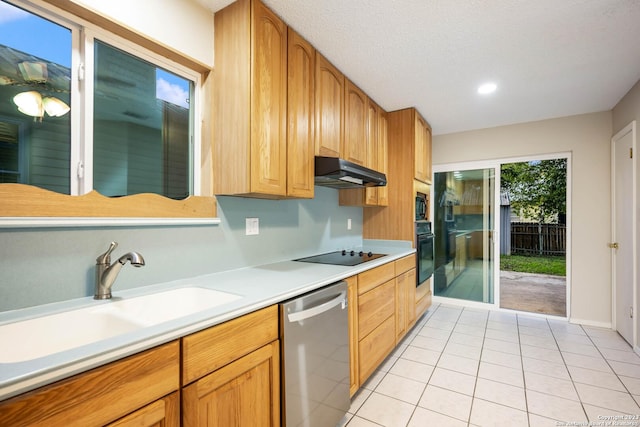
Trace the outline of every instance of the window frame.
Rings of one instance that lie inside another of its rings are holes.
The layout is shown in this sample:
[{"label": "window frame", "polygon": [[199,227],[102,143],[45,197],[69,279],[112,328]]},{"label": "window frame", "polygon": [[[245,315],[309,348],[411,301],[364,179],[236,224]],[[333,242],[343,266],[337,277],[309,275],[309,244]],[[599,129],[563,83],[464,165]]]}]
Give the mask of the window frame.
[{"label": "window frame", "polygon": [[190,176],[189,176],[191,195],[201,195],[200,179],[194,179],[201,176],[200,164],[201,154],[201,146],[194,141],[201,141],[200,127],[196,125],[201,114],[201,102],[202,84],[201,75],[195,71],[162,57],[134,44],[127,40],[98,27],[88,26],[82,28],[80,34],[80,44],[84,51],[81,60],[75,69],[82,71],[83,76],[78,79],[80,86],[80,100],[82,104],[80,112],[83,118],[81,132],[81,139],[92,142],[90,144],[74,143],[72,134],[72,148],[78,150],[78,160],[75,164],[84,169],[82,178],[73,173],[73,164],[72,162],[71,188],[78,188],[78,194],[87,194],[93,190],[93,127],[94,83],[93,79],[95,68],[94,48],[96,40],[114,47],[163,69],[193,82],[193,87],[190,102],[190,129],[191,133],[190,148]]}]

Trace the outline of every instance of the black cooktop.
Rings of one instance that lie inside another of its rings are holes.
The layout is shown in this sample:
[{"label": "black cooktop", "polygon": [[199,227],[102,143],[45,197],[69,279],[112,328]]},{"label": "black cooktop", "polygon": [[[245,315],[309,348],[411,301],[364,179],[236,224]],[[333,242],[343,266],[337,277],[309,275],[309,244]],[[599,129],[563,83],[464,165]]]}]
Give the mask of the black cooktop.
[{"label": "black cooktop", "polygon": [[385,254],[379,254],[370,252],[356,251],[350,251],[342,250],[304,258],[296,259],[294,261],[314,263],[349,266],[353,266],[385,256]]}]

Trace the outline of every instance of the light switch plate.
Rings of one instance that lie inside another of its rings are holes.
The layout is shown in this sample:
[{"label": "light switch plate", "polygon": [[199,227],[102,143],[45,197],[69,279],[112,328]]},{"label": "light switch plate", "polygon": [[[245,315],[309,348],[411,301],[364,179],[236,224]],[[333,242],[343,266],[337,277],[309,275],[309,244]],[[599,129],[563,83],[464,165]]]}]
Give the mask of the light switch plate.
[{"label": "light switch plate", "polygon": [[259,233],[259,218],[246,218],[246,235],[258,235]]}]

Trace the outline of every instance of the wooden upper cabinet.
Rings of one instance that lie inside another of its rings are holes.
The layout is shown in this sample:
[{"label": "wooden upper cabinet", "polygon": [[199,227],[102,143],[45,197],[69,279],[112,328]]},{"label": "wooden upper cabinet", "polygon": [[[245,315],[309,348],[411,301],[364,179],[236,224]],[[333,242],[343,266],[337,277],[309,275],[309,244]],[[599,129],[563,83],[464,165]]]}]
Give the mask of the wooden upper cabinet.
[{"label": "wooden upper cabinet", "polygon": [[431,183],[431,133],[429,127],[424,119],[415,111],[415,125],[414,129],[415,135],[415,179],[427,183]]},{"label": "wooden upper cabinet", "polygon": [[214,42],[216,57],[215,74],[213,144],[214,194],[242,194],[263,197],[286,195],[286,168],[287,37],[287,28],[283,21],[257,0],[238,0],[215,14],[216,37]]},{"label": "wooden upper cabinet", "polygon": [[344,75],[316,50],[315,95],[315,110],[316,120],[315,127],[316,131],[315,138],[315,155],[340,158],[343,138],[343,126],[345,83]]},{"label": "wooden upper cabinet", "polygon": [[[368,98],[367,103],[367,129],[365,141],[367,146],[367,162],[365,166],[380,172],[387,174],[388,168],[388,124],[387,113],[372,100]],[[371,187],[355,189],[343,189],[339,191],[339,204],[345,206],[361,206],[365,207],[374,206],[387,206],[389,202],[388,191],[388,186],[382,187]]]},{"label": "wooden upper cabinet", "polygon": [[312,45],[297,34],[293,29],[289,28],[288,33],[287,129],[287,195],[304,198],[314,198],[314,149],[315,115],[315,50]]},{"label": "wooden upper cabinet", "polygon": [[348,161],[361,165],[366,166],[368,161],[368,152],[367,148],[368,142],[368,108],[369,100],[365,93],[347,79],[345,79],[345,98],[344,121],[344,135],[341,153],[343,158]]}]

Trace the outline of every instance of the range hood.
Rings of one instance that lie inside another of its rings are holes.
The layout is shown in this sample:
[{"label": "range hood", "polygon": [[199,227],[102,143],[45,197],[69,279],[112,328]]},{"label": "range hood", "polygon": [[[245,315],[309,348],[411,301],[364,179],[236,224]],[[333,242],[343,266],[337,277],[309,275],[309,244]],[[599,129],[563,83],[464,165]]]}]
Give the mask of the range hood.
[{"label": "range hood", "polygon": [[315,184],[321,186],[339,189],[356,188],[379,186],[386,186],[387,183],[385,174],[373,170],[343,159],[330,157],[315,156]]}]

